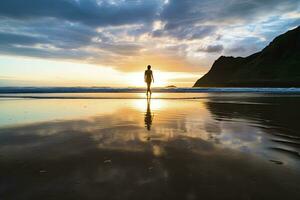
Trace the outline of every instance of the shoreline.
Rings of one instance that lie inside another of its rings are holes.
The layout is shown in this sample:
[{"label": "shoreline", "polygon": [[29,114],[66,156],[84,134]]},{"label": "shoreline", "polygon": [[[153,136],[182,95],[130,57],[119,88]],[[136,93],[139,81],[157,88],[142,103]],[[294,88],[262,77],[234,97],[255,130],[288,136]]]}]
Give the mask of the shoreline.
[{"label": "shoreline", "polygon": [[[0,87],[0,94],[9,94],[32,93],[141,93],[145,92],[146,88],[105,88],[101,87],[97,88],[93,87]],[[192,87],[188,88],[152,88],[152,92],[157,93],[211,93],[215,92],[224,93],[300,93],[300,87],[282,88],[255,87],[197,87]]]}]

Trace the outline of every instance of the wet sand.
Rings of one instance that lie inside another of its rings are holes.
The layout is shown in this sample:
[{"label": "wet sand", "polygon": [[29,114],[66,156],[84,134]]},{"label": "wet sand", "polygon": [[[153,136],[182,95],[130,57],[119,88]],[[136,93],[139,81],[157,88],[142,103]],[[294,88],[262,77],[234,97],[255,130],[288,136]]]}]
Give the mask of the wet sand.
[{"label": "wet sand", "polygon": [[296,95],[231,94],[176,94],[158,95],[148,101],[138,94],[135,99],[131,94],[130,98],[112,98],[86,99],[60,98],[44,99],[0,98],[0,199],[7,199],[192,199],[296,199],[300,197],[300,131],[298,119],[300,107],[299,103],[300,97]]}]

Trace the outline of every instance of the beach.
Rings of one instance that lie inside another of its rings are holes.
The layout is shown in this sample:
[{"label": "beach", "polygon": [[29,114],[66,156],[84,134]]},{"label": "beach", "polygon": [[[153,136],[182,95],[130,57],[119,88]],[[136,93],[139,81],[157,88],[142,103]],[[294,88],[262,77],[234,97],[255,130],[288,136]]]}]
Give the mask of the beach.
[{"label": "beach", "polygon": [[300,93],[261,93],[203,92],[201,93],[154,93],[151,99],[146,99],[145,93],[92,93],[10,94],[2,95],[0,101],[0,199],[116,199],[189,199],[295,199],[300,196],[300,130],[299,125]]}]

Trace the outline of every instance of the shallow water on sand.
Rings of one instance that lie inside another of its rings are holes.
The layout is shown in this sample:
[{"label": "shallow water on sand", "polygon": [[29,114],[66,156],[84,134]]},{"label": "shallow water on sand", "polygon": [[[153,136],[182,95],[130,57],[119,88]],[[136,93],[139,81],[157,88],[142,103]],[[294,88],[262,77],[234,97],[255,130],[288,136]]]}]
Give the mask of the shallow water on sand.
[{"label": "shallow water on sand", "polygon": [[300,130],[299,121],[300,99],[299,95],[211,93],[191,94],[154,94],[151,100],[144,99],[144,94],[26,94],[28,98],[13,97],[0,99],[0,197],[4,199],[201,199],[284,199],[300,197]]}]

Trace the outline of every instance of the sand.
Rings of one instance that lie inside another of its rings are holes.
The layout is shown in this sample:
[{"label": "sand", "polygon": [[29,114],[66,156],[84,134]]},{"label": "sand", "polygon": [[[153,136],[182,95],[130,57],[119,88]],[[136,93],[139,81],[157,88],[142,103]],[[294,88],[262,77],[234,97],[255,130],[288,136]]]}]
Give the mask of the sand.
[{"label": "sand", "polygon": [[299,97],[286,95],[201,95],[201,98],[173,99],[154,98],[148,104],[146,99],[137,98],[115,99],[2,99],[0,106],[1,117],[0,130],[0,199],[156,199],[296,199],[300,197],[300,138],[297,116]]}]

